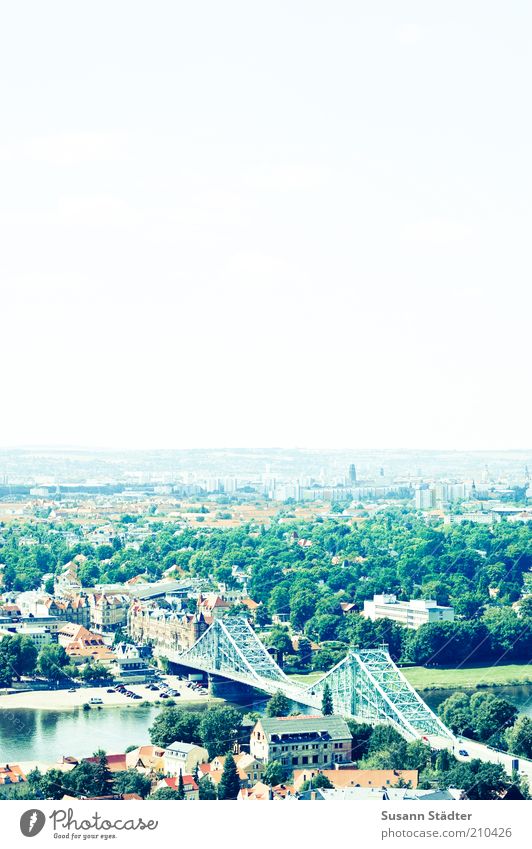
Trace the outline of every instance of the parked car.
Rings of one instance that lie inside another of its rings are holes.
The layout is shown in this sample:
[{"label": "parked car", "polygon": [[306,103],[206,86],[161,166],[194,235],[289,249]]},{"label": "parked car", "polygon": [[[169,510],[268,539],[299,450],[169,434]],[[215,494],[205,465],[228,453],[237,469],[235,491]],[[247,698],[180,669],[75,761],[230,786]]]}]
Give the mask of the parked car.
[{"label": "parked car", "polygon": [[101,698],[97,697],[91,697],[89,700],[89,704],[94,705],[96,705],[103,704],[103,700]]},{"label": "parked car", "polygon": [[69,694],[70,693],[72,693],[76,692],[76,688],[74,687],[72,687],[68,689]]},{"label": "parked car", "polygon": [[459,750],[459,754],[464,757],[468,757],[469,755],[468,751],[464,749],[460,749],[462,750]]},{"label": "parked car", "polygon": [[159,697],[165,699],[169,697],[167,693],[162,692]]},{"label": "parked car", "polygon": [[115,692],[114,688],[108,688],[107,691],[107,693],[111,693],[110,694]]}]

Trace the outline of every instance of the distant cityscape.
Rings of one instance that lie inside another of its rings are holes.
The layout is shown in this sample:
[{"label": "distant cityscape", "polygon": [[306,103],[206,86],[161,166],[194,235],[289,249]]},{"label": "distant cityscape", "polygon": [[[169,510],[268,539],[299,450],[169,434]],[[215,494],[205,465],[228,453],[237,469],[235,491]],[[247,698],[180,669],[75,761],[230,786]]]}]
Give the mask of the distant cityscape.
[{"label": "distant cityscape", "polygon": [[[529,687],[528,660],[532,644],[532,491],[528,455],[514,452],[487,455],[399,452],[241,451],[126,453],[75,451],[0,451],[0,763],[0,798],[111,798],[280,800],[528,799],[532,767],[532,720],[522,708],[496,693],[511,681]],[[83,753],[74,739],[37,757],[44,744],[37,730],[24,745],[24,758],[10,738],[13,719],[27,711],[52,712],[60,724],[77,710],[79,724],[106,708],[129,709],[138,704],[156,713],[141,729],[142,746],[120,744],[120,722],[112,730],[123,751]],[[443,681],[441,700],[432,708],[427,701],[438,681]]]}]

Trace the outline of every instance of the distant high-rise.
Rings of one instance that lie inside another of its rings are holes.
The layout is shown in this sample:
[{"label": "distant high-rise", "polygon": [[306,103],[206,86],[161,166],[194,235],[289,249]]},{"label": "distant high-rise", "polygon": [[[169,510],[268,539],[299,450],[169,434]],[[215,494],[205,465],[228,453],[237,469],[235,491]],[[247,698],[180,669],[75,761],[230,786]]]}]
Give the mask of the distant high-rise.
[{"label": "distant high-rise", "polygon": [[356,467],[354,464],[350,464],[349,469],[349,478],[350,482],[355,483],[357,479],[356,471]]}]

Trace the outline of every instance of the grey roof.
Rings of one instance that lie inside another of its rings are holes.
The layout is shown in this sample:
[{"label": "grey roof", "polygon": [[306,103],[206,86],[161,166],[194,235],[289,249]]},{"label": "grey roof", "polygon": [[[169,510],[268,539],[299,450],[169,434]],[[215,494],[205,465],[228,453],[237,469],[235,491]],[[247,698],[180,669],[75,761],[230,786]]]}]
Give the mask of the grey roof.
[{"label": "grey roof", "polygon": [[299,716],[297,717],[261,717],[260,722],[267,738],[270,739],[272,734],[296,736],[302,734],[314,734],[327,733],[331,738],[350,739],[352,735],[345,720],[338,716]]},{"label": "grey roof", "polygon": [[425,801],[455,800],[461,797],[462,791],[453,789],[449,790],[411,790],[403,788],[379,788],[347,787],[346,788],[332,789],[319,788],[313,791],[309,790],[299,795],[299,799],[303,801],[311,800],[338,801],[363,801],[370,800],[393,801]]}]

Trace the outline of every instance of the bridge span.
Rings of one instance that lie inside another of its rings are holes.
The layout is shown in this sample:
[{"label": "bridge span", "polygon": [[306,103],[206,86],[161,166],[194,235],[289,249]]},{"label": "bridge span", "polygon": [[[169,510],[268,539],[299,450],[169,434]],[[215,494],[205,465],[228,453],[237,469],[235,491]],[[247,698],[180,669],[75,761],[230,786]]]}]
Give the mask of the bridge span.
[{"label": "bridge span", "polygon": [[302,686],[288,678],[261,642],[245,617],[227,616],[222,619],[216,619],[190,649],[180,652],[173,649],[159,648],[158,654],[177,664],[226,678],[271,694],[281,691],[293,701],[320,711],[324,687],[329,684],[335,713],[366,722],[392,724],[407,740],[426,739],[436,748],[451,747],[456,742],[453,734],[430,709],[394,664],[385,648],[349,651],[346,657],[327,673],[310,686]]}]

